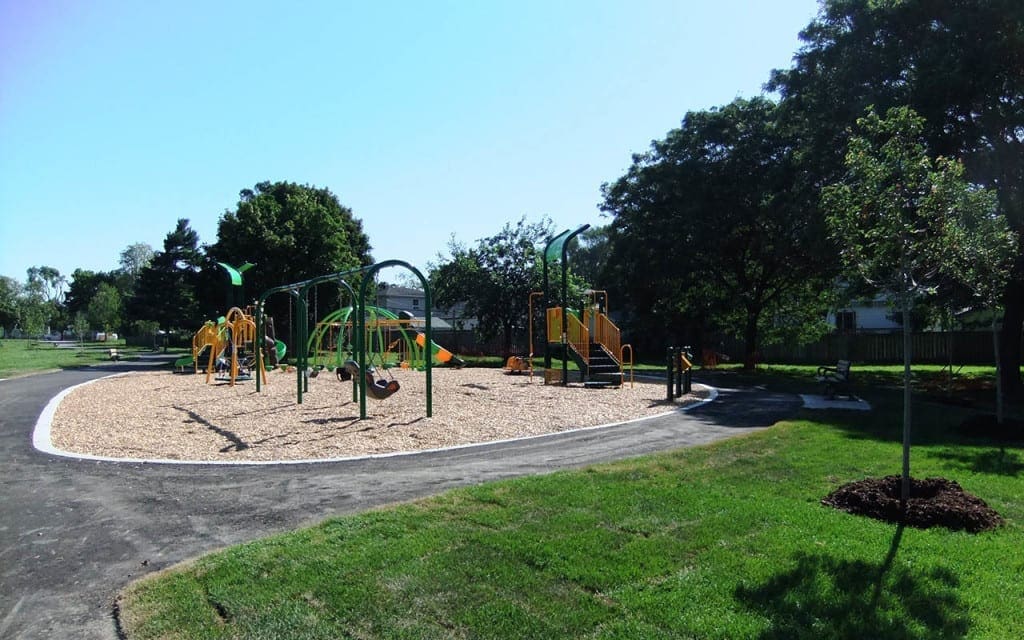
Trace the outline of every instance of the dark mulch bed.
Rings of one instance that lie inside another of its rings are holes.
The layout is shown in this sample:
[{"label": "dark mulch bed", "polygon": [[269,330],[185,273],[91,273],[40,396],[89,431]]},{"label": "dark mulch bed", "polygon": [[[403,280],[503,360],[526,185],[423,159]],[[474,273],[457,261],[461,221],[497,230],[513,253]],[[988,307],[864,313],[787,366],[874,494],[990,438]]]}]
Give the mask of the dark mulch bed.
[{"label": "dark mulch bed", "polygon": [[967,418],[960,425],[961,434],[970,437],[991,439],[1001,443],[1012,444],[1024,444],[1024,421],[1006,418],[1002,424],[998,423],[995,414],[979,414]]},{"label": "dark mulch bed", "polygon": [[901,512],[900,505],[901,477],[896,474],[882,478],[870,478],[843,485],[821,500],[823,504],[852,514],[865,516],[888,522],[899,523],[922,529],[938,526],[975,533],[998,527],[1004,522],[1001,516],[980,499],[964,491],[958,483],[942,478],[911,479],[910,497],[905,515]]}]

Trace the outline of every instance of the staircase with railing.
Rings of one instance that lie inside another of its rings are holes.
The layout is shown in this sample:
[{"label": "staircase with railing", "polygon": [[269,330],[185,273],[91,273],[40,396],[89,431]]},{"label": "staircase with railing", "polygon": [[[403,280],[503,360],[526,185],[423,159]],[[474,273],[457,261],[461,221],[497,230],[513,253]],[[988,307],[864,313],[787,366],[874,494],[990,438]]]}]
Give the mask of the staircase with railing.
[{"label": "staircase with railing", "polygon": [[564,356],[572,359],[580,370],[583,382],[588,386],[621,386],[623,374],[621,359],[622,350],[620,330],[604,313],[585,310],[581,318],[571,311],[565,318],[565,339],[561,341],[563,308],[553,307],[547,310],[548,341],[566,344]]}]

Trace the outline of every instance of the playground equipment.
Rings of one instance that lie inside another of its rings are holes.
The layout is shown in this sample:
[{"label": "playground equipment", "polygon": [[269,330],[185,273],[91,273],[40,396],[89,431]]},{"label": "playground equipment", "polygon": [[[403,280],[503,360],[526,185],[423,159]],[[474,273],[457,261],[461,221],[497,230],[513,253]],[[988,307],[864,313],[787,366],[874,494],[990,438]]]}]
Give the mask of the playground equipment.
[{"label": "playground equipment", "polygon": [[[367,305],[366,311],[364,340],[369,354],[378,354],[383,368],[397,365],[406,368],[422,369],[426,355],[426,337],[410,325],[414,317],[409,312],[401,312],[397,315],[384,308]],[[312,356],[312,367],[335,368],[342,367],[353,351],[355,342],[353,335],[354,323],[352,317],[355,308],[347,306],[330,313],[318,322],[307,344],[308,351]],[[431,357],[438,363],[459,367],[464,366],[464,361],[431,340]]]},{"label": "playground equipment", "polygon": [[[429,344],[436,355],[440,348],[431,341],[431,319],[432,315],[431,292],[428,281],[418,270],[407,262],[396,260],[388,260],[368,266],[316,277],[305,281],[283,285],[266,290],[259,297],[256,304],[255,322],[258,334],[263,321],[263,309],[267,298],[277,293],[288,293],[296,306],[296,317],[304,319],[308,317],[308,292],[322,282],[335,282],[348,293],[354,304],[350,314],[352,325],[352,360],[358,368],[352,370],[358,373],[368,371],[367,318],[366,294],[368,286],[379,270],[389,267],[402,267],[412,272],[420,281],[424,290],[424,306],[425,320],[421,346]],[[308,392],[309,374],[312,370],[308,348],[300,348],[296,354],[297,390],[297,402],[301,405],[303,392]],[[432,366],[434,358],[424,358],[424,368],[426,379],[426,417],[432,417]],[[312,338],[307,321],[301,321],[296,324],[296,344],[308,346]],[[366,395],[371,384],[357,385],[361,419],[366,419]],[[358,296],[344,278],[355,275],[361,276],[362,280]],[[256,383],[257,392],[261,390],[261,379],[257,376]]]},{"label": "playground equipment", "polygon": [[[366,391],[373,399],[382,400],[387,398],[400,389],[399,382],[392,377],[388,380],[376,376],[376,369],[372,366],[367,368],[364,375],[360,376],[360,367],[354,360],[348,359],[336,371],[339,380],[343,381],[352,380],[354,385],[359,385],[360,380]],[[355,387],[353,392],[355,396]]]},{"label": "playground equipment", "polygon": [[528,299],[528,342],[529,344],[528,355],[524,356],[512,355],[506,360],[505,369],[510,373],[517,374],[528,370],[531,383],[533,376],[533,357],[535,352],[533,343],[534,333],[533,326],[534,312],[533,308],[534,298],[544,296],[544,292],[530,292]]},{"label": "playground equipment", "polygon": [[667,365],[666,369],[667,391],[667,399],[670,403],[675,399],[692,390],[692,368],[690,346],[683,347],[668,347],[667,352]]},{"label": "playground equipment", "polygon": [[[626,349],[630,352],[630,373],[632,377],[632,347],[622,343],[620,329],[607,317],[608,293],[601,290],[588,290],[592,302],[582,310],[570,309],[566,304],[568,296],[568,243],[590,226],[584,225],[574,230],[566,230],[550,240],[543,253],[544,295],[549,304],[553,301],[550,292],[549,263],[561,257],[561,294],[558,304],[547,308],[546,315],[545,383],[568,384],[568,360],[573,359],[580,371],[584,385],[588,387],[621,387]],[[552,370],[551,364],[553,356],[562,359],[561,372]]]}]

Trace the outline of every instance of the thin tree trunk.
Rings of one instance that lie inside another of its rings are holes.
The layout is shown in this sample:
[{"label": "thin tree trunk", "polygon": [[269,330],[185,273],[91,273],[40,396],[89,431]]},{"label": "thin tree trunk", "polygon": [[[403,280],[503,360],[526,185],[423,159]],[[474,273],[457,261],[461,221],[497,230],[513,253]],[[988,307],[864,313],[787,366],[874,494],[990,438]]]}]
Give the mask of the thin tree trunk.
[{"label": "thin tree trunk", "polygon": [[996,418],[999,425],[1003,425],[1004,417],[1003,392],[1002,371],[1000,349],[999,332],[997,328],[995,309],[992,313],[991,327],[995,357],[996,373],[995,377],[996,381]]},{"label": "thin tree trunk", "polygon": [[903,307],[903,339],[904,361],[904,392],[903,433],[901,504],[901,511],[905,513],[907,503],[909,499],[910,489],[910,441],[912,413],[911,408],[911,351],[912,347],[909,305],[905,299]]}]

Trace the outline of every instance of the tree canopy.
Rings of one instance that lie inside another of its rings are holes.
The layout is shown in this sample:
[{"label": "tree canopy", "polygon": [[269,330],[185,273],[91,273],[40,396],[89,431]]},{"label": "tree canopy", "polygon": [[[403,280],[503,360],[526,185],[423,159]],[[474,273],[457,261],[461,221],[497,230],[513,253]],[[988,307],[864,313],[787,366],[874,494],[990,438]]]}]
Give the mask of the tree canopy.
[{"label": "tree canopy", "polygon": [[[796,169],[793,134],[778,121],[776,104],[764,98],[735,101],[724,107],[687,114],[680,127],[652,144],[649,152],[635,156],[627,174],[604,188],[602,209],[612,214],[610,272],[637,314],[649,314],[662,328],[697,322],[706,330],[717,330],[744,338],[746,363],[752,366],[760,338],[768,332],[813,326],[823,307],[819,294],[829,274],[823,226],[809,202],[812,192],[803,186],[805,179]],[[648,325],[647,332],[658,333],[660,328]]]},{"label": "tree canopy", "polygon": [[[817,174],[822,185],[840,179],[844,170],[843,157],[851,125],[871,104],[881,113],[895,106],[908,105],[924,118],[923,136],[932,154],[962,159],[969,182],[993,188],[1012,229],[1024,230],[1024,4],[1018,0],[903,0],[899,2],[879,2],[872,0],[825,0],[817,18],[800,34],[804,43],[791,69],[775,71],[767,88],[780,92],[787,115],[801,132],[801,153],[809,170]],[[1024,248],[1018,244],[1018,257],[1004,295],[1003,355],[1008,364],[1004,381],[1020,392],[1021,330],[1024,325]]]},{"label": "tree canopy", "polygon": [[526,328],[529,294],[542,289],[541,253],[544,244],[552,235],[551,221],[546,219],[530,224],[524,216],[516,224],[506,223],[498,234],[478,240],[475,247],[466,247],[453,241],[449,249],[451,257],[434,268],[429,276],[439,306],[450,306],[460,302],[466,302],[465,312],[479,320],[478,329],[484,339],[501,337],[504,355],[511,354],[515,330]]},{"label": "tree canopy", "polygon": [[156,253],[151,261],[141,272],[133,295],[127,305],[129,319],[133,321],[155,321],[162,327],[169,329],[194,327],[202,323],[197,301],[197,272],[202,260],[198,235],[191,227],[188,219],[183,218],[178,220],[174,229],[165,236],[162,251]]},{"label": "tree canopy", "polygon": [[[225,212],[218,225],[217,241],[209,247],[207,267],[214,275],[207,274],[207,283],[213,277],[218,295],[214,298],[221,313],[228,277],[214,265],[217,261],[239,266],[250,261],[256,266],[246,272],[244,280],[245,294],[250,301],[269,288],[372,264],[370,241],[363,230],[361,221],[328,189],[287,182],[260,182],[252,189],[242,189],[236,210]],[[338,302],[336,294],[325,291],[318,296],[322,309],[313,311],[316,318]],[[268,302],[270,313],[280,318],[288,316],[286,301],[272,300]]]}]

